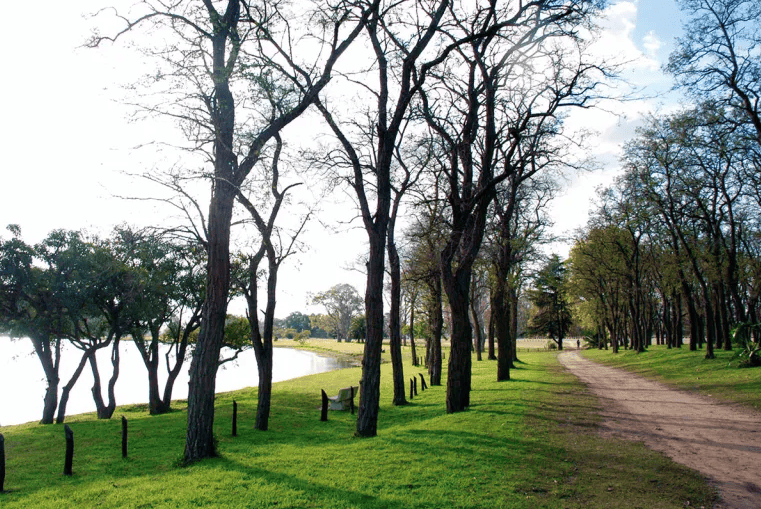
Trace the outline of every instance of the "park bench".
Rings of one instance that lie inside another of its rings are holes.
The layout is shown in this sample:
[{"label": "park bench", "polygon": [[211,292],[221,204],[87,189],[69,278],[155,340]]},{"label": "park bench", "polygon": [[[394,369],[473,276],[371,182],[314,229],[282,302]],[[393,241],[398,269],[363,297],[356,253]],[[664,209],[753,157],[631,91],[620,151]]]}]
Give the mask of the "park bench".
[{"label": "park bench", "polygon": [[344,388],[340,389],[338,395],[329,397],[329,410],[346,410],[352,408],[354,396],[357,393],[358,387],[354,386],[355,387]]}]

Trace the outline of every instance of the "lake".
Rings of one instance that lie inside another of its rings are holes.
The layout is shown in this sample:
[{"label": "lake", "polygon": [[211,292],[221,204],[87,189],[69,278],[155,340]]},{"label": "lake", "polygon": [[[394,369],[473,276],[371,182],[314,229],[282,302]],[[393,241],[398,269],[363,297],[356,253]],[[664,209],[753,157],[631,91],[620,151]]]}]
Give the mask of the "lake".
[{"label": "lake", "polygon": [[[43,400],[46,384],[43,370],[29,339],[10,340],[7,336],[0,336],[0,427],[38,420],[42,417]],[[148,383],[147,372],[136,346],[130,341],[123,341],[120,346],[120,376],[116,385],[116,405],[148,403]],[[273,355],[273,382],[349,367],[349,363],[307,351],[288,348],[275,348]],[[258,373],[253,349],[248,349],[240,354],[237,360],[222,365],[217,373],[216,392],[225,392],[248,387],[255,387],[258,383]],[[71,393],[67,408],[67,415],[96,411],[91,392],[93,378],[89,364],[83,371]],[[67,383],[81,356],[81,352],[64,341],[60,372],[59,398],[61,388]],[[104,398],[111,373],[110,348],[106,348],[97,353]],[[190,360],[188,359],[175,383],[172,399],[187,399]],[[161,345],[160,388],[162,392],[166,378],[164,355],[166,347]],[[223,349],[223,358],[231,356],[231,350]]]}]

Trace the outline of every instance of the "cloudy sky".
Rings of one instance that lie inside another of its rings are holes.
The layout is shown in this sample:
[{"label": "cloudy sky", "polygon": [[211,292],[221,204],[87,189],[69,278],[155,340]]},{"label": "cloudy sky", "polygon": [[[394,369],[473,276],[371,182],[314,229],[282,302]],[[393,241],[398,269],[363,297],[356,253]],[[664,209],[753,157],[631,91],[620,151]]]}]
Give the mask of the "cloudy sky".
[{"label": "cloudy sky", "polygon": [[[126,176],[168,163],[157,147],[135,148],[149,140],[165,138],[172,128],[168,123],[130,122],[131,108],[120,103],[125,95],[122,86],[135,78],[141,63],[137,55],[123,47],[94,50],[80,48],[96,22],[83,14],[95,12],[101,5],[126,3],[130,1],[78,0],[74,2],[43,0],[35,4],[33,20],[24,2],[13,2],[5,6],[0,41],[4,50],[5,79],[0,82],[0,90],[4,99],[2,136],[0,142],[3,193],[0,202],[0,227],[10,223],[20,224],[25,240],[36,243],[54,228],[84,229],[104,235],[118,223],[149,224],[163,213],[144,202],[124,201],[116,196],[151,196],[157,193],[144,182]],[[596,186],[609,184],[617,169],[617,158],[622,142],[632,136],[644,113],[671,108],[678,99],[674,94],[657,95],[668,91],[671,81],[659,71],[680,32],[680,14],[674,0],[634,0],[614,2],[607,12],[600,49],[630,62],[627,77],[646,92],[649,98],[610,106],[611,112],[585,111],[574,115],[570,122],[594,127],[600,135],[592,142],[601,170],[569,176],[567,191],[552,204],[557,235],[568,235],[584,224]],[[319,291],[341,282],[353,283],[361,293],[365,281],[360,273],[343,269],[353,263],[362,250],[366,235],[355,225],[336,224],[330,218],[337,214],[347,219],[345,196],[339,192],[325,205],[322,218],[335,227],[324,231],[318,222],[312,223],[306,242],[313,247],[281,270],[277,316],[284,316],[295,310],[319,312],[306,307],[306,293]]]}]

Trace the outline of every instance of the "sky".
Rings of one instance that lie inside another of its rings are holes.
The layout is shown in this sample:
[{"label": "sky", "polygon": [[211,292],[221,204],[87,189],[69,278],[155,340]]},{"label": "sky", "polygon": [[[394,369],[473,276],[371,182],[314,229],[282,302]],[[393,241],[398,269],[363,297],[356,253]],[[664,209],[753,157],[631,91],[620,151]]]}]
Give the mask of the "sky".
[{"label": "sky", "polygon": [[[132,108],[124,104],[125,88],[144,68],[137,53],[120,45],[100,50],[81,48],[92,28],[101,23],[88,16],[104,5],[129,4],[130,0],[78,0],[74,2],[43,0],[36,3],[33,23],[23,2],[12,2],[4,7],[0,43],[4,51],[5,79],[0,80],[0,93],[4,99],[0,145],[1,182],[0,225],[19,224],[25,241],[35,243],[55,228],[83,229],[105,235],[120,222],[141,225],[165,221],[165,211],[145,201],[131,201],[119,197],[154,197],[158,191],[143,181],[127,175],[173,164],[168,155],[157,146],[138,147],[176,134],[171,123],[131,120]],[[680,97],[668,92],[672,81],[660,71],[680,33],[681,15],[674,0],[632,0],[613,2],[606,12],[599,49],[629,61],[626,75],[648,98],[609,105],[607,112],[586,110],[572,114],[570,124],[593,128],[599,133],[591,142],[598,169],[567,176],[566,189],[551,205],[555,234],[566,238],[585,223],[598,186],[610,184],[618,169],[617,159],[623,142],[631,137],[645,114],[675,107]],[[277,316],[283,317],[293,311],[322,312],[317,306],[307,306],[308,293],[322,291],[337,283],[350,283],[364,294],[364,274],[350,268],[363,253],[366,237],[359,222],[346,223],[356,215],[346,192],[339,189],[325,201],[319,222],[313,220],[303,240],[311,248],[285,262],[279,277]],[[565,257],[570,244],[559,243],[551,247]],[[231,311],[243,315],[242,303],[233,304]]]}]

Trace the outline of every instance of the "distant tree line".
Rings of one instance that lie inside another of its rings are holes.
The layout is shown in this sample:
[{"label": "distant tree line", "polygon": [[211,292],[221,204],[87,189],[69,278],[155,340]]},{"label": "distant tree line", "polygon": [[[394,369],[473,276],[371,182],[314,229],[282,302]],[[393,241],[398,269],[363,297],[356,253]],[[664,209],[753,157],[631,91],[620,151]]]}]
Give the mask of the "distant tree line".
[{"label": "distant tree line", "polygon": [[741,347],[747,363],[759,363],[761,304],[761,225],[758,212],[761,201],[761,126],[758,97],[761,92],[761,66],[757,57],[761,44],[758,28],[761,17],[759,3],[746,0],[682,0],[682,5],[690,17],[666,68],[675,78],[678,87],[694,100],[694,105],[669,115],[653,115],[626,145],[622,161],[623,173],[610,187],[600,190],[597,209],[585,230],[580,234],[570,256],[573,292],[579,303],[580,316],[594,332],[594,339],[602,347],[610,343],[615,352],[621,346],[641,351],[654,340],[669,347],[682,347],[683,337],[688,336],[690,350],[706,346],[706,358],[714,358],[714,349]]}]

